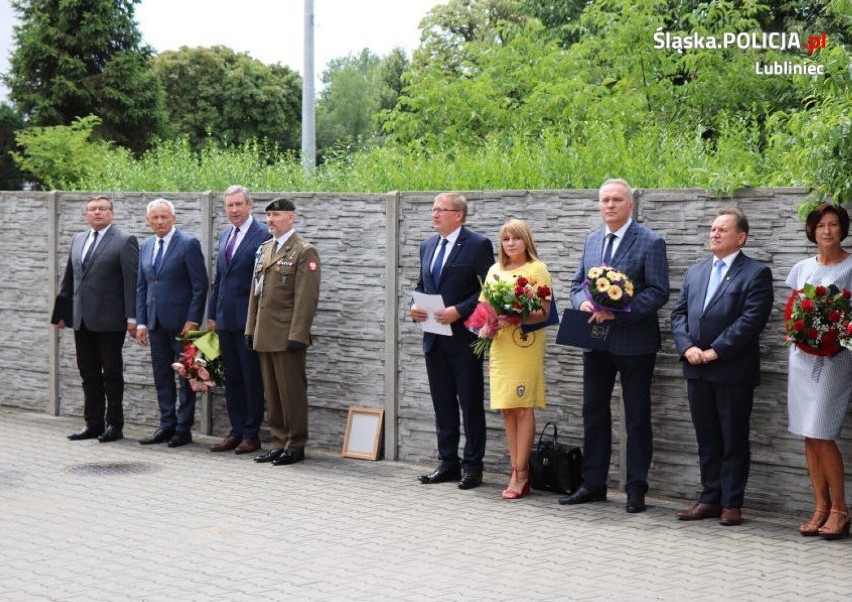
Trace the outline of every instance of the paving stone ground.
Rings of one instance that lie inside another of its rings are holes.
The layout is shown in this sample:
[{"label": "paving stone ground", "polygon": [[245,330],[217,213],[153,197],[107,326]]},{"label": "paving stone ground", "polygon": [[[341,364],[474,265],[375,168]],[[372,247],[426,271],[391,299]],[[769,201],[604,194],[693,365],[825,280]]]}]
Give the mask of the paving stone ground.
[{"label": "paving stone ground", "polygon": [[485,486],[465,492],[450,484],[422,486],[415,477],[432,468],[406,463],[344,459],[334,453],[310,450],[306,462],[286,468],[255,464],[250,457],[209,453],[206,446],[216,440],[199,436],[192,445],[177,449],[137,444],[149,431],[130,425],[125,430],[126,439],[117,443],[71,442],[65,436],[81,427],[80,420],[0,407],[0,600],[110,600],[611,600],[852,600],[852,539],[830,542],[801,537],[794,527],[805,518],[745,511],[747,521],[740,527],[721,527],[716,521],[678,522],[673,516],[687,501],[649,498],[649,511],[634,516],[624,513],[624,495],[610,490],[610,502],[569,508],[558,506],[555,495],[537,492],[525,499],[510,502],[499,499],[506,476],[487,473]]}]

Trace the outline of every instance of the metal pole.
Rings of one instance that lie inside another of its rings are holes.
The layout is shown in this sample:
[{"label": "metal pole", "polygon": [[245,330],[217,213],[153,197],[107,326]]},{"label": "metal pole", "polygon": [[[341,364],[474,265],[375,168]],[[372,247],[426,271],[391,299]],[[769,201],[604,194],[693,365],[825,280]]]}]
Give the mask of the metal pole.
[{"label": "metal pole", "polygon": [[315,87],[314,62],[314,0],[304,0],[304,56],[302,102],[302,164],[306,176],[310,176],[316,164],[315,108],[314,87]]}]

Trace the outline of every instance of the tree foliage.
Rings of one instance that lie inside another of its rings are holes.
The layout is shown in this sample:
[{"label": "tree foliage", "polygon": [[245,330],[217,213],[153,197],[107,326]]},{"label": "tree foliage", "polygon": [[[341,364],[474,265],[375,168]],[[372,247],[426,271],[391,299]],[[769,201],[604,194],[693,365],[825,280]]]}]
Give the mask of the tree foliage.
[{"label": "tree foliage", "polygon": [[0,103],[0,190],[19,190],[23,183],[23,176],[10,154],[18,149],[14,134],[23,128],[23,118],[13,107],[5,103]]},{"label": "tree foliage", "polygon": [[321,77],[324,87],[321,91],[317,105],[317,141],[320,149],[363,147],[376,138],[380,131],[377,117],[380,112],[394,108],[402,88],[402,76],[408,65],[408,61],[402,49],[396,49],[382,59],[365,48],[359,54],[331,60]]},{"label": "tree foliage", "polygon": [[140,153],[160,130],[163,121],[162,91],[148,61],[153,51],[143,44],[134,17],[134,6],[138,0],[14,0],[12,4],[19,16],[20,24],[16,26],[14,34],[16,46],[10,60],[10,70],[4,79],[10,91],[10,97],[29,126],[69,125],[77,118],[93,114],[101,118],[96,134]]},{"label": "tree foliage", "polygon": [[224,46],[215,46],[210,48],[196,47],[163,52],[154,59],[154,69],[165,90],[165,106],[169,124],[168,138],[186,137],[197,151],[209,141],[225,145],[240,145],[250,140],[267,140],[281,149],[298,148],[300,138],[301,102],[301,77],[288,68],[278,64],[267,65],[245,53],[238,53]]}]

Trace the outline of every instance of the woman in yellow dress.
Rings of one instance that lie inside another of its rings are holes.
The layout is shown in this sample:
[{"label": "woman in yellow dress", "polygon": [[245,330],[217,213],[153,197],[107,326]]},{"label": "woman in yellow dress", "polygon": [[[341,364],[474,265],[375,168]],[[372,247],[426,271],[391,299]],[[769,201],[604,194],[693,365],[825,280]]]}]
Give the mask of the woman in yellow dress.
[{"label": "woman in yellow dress", "polygon": [[[516,499],[526,496],[530,489],[528,463],[535,435],[534,407],[545,408],[544,356],[545,352],[545,328],[526,334],[516,322],[501,316],[498,322],[499,328],[490,349],[490,408],[502,410],[512,469],[509,485],[502,493],[503,499]],[[529,225],[522,220],[510,219],[500,229],[499,261],[490,268],[486,279],[490,282],[495,276],[513,283],[522,276],[535,285],[551,287],[551,277],[545,264],[539,260]],[[532,312],[525,323],[530,324],[546,321],[549,315],[551,302],[549,296],[542,304],[542,310]]]}]

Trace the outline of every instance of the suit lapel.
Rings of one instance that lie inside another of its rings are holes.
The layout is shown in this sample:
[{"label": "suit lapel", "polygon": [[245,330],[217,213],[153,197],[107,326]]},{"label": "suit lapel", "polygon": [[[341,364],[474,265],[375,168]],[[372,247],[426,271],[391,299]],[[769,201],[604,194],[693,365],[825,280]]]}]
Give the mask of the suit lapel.
[{"label": "suit lapel", "polygon": [[[744,256],[741,251],[735,259],[717,288],[713,296],[707,304],[705,311],[714,305],[721,297],[732,281],[737,278],[742,270],[744,261]],[[705,296],[709,280],[709,273],[704,286]],[[713,261],[711,259],[711,267]]]},{"label": "suit lapel", "polygon": [[440,236],[434,236],[430,238],[426,247],[425,256],[422,262],[423,266],[422,268],[425,272],[424,277],[428,279],[432,284],[432,290],[437,290],[437,283],[434,282],[432,278],[432,272],[431,267],[437,245],[440,240]]},{"label": "suit lapel", "polygon": [[617,263],[622,258],[626,256],[630,249],[636,241],[636,235],[635,220],[628,228],[616,251],[613,254],[611,261],[613,267],[618,267]]},{"label": "suit lapel", "polygon": [[[181,234],[179,230],[175,230],[174,234],[164,254],[161,266],[160,267],[160,273],[164,269],[170,258],[173,255],[176,248],[180,243],[181,239]],[[153,264],[153,257],[152,259],[152,266]]]},{"label": "suit lapel", "polygon": [[[441,275],[441,279],[442,279],[447,268],[454,263],[460,252],[467,237],[466,232],[464,227],[462,227],[456,240],[451,249],[449,249],[449,254],[446,259],[442,268]],[[436,283],[437,286],[440,283]]]}]

